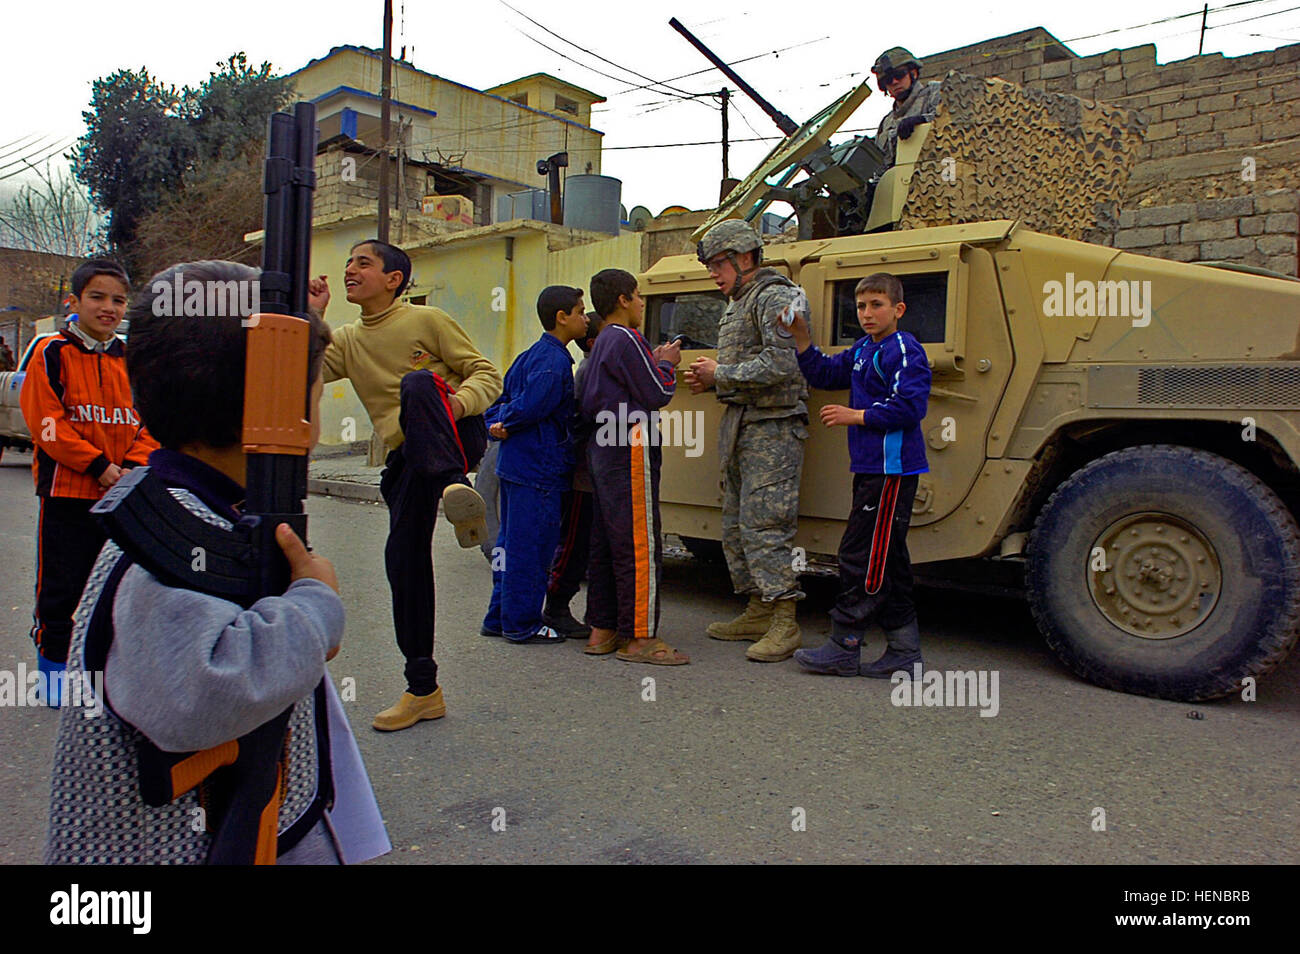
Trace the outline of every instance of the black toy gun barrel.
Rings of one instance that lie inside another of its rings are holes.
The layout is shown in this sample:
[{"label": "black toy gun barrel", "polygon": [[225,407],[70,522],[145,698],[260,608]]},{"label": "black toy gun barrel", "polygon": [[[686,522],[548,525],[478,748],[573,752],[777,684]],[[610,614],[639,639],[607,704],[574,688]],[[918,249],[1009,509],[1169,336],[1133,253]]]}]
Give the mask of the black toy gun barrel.
[{"label": "black toy gun barrel", "polygon": [[260,313],[248,321],[243,443],[247,461],[245,517],[240,524],[251,534],[258,595],[281,594],[289,583],[287,563],[273,536],[278,523],[288,523],[305,541],[307,529],[303,501],[307,493],[307,456],[310,449],[308,358],[310,327],[304,319],[307,310],[316,143],[315,106],[301,101],[292,114],[276,113],[269,118],[264,184],[265,201]]}]

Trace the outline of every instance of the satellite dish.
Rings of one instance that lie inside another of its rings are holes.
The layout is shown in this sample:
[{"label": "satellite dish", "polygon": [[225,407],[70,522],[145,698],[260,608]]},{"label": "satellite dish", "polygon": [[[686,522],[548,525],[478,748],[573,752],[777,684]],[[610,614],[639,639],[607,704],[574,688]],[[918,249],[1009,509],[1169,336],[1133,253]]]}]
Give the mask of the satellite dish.
[{"label": "satellite dish", "polygon": [[769,189],[789,186],[802,167],[802,162],[828,142],[830,137],[853,113],[870,94],[870,78],[826,107],[778,144],[748,177],[731,191],[715,212],[691,237],[696,242],[714,225],[729,218],[739,218],[754,224],[773,201],[769,196]]},{"label": "satellite dish", "polygon": [[628,222],[631,228],[635,231],[643,231],[653,219],[653,215],[650,213],[649,209],[643,206],[635,206],[628,215]]}]

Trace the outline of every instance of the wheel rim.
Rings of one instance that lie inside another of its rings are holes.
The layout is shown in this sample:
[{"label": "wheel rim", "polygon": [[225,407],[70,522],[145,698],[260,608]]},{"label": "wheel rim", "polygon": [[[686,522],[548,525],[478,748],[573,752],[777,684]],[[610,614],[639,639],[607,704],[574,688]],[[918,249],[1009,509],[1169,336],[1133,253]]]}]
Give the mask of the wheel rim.
[{"label": "wheel rim", "polygon": [[1222,570],[1216,551],[1203,534],[1188,522],[1166,513],[1146,512],[1126,516],[1108,526],[1096,539],[1088,556],[1086,571],[1093,602],[1110,623],[1131,635],[1156,640],[1175,638],[1194,630],[1211,614],[1222,592]]}]

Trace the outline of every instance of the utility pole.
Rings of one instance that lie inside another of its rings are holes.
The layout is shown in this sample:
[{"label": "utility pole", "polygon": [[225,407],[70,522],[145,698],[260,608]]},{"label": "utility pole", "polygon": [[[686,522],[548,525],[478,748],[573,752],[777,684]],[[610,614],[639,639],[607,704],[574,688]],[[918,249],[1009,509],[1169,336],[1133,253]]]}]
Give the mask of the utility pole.
[{"label": "utility pole", "polygon": [[406,241],[407,216],[409,203],[406,191],[406,168],[408,137],[412,120],[404,119],[399,112],[398,122],[397,157],[397,193],[399,222],[398,239],[399,243]]},{"label": "utility pole", "polygon": [[1198,56],[1203,53],[1204,38],[1206,30],[1206,22],[1208,14],[1208,2],[1203,7],[1203,14],[1200,35],[1200,42],[1198,46]]},{"label": "utility pole", "polygon": [[378,193],[378,237],[381,242],[388,242],[390,213],[389,206],[389,157],[392,59],[391,54],[393,12],[391,0],[384,0],[383,46],[381,90],[381,160]]},{"label": "utility pole", "polygon": [[728,152],[729,148],[728,114],[729,88],[723,87],[720,93],[721,105],[722,140],[722,178],[725,180],[729,178]]}]

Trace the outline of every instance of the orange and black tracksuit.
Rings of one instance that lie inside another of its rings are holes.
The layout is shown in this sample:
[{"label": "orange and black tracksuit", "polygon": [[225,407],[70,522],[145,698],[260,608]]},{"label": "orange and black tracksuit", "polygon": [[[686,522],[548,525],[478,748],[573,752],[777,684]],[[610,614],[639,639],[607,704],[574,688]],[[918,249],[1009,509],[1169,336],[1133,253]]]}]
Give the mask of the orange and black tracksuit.
[{"label": "orange and black tracksuit", "polygon": [[606,324],[592,347],[579,399],[582,417],[595,425],[587,450],[594,491],[586,623],[592,627],[617,630],[618,636],[631,639],[657,638],[662,567],[662,537],[659,508],[660,467],[662,458],[657,421],[649,415],[669,403],[675,391],[675,370],[669,362],[656,360],[647,342],[636,330],[617,324]]},{"label": "orange and black tracksuit", "polygon": [[38,342],[27,367],[20,398],[21,407],[33,441],[33,474],[40,505],[37,544],[36,600],[32,636],[42,656],[57,664],[66,661],[74,611],[105,537],[88,510],[105,491],[98,479],[111,464],[124,468],[146,464],[149,453],[159,446],[143,427],[133,405],[121,340],[99,343],[67,325],[60,334]]}]

